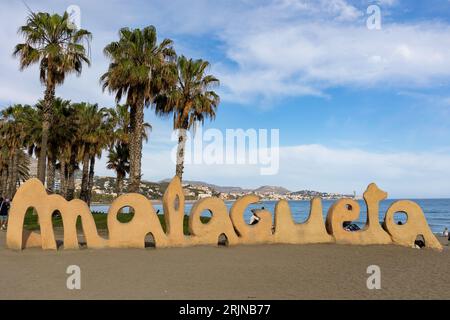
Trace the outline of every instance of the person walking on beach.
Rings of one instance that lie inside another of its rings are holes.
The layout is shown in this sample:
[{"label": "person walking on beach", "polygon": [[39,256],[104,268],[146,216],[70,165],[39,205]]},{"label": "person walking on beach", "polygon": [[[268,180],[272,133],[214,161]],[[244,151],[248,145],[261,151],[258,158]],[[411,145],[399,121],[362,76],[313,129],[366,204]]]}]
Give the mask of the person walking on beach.
[{"label": "person walking on beach", "polygon": [[448,237],[449,236],[449,232],[447,227],[446,226],[443,232],[443,237]]},{"label": "person walking on beach", "polygon": [[0,229],[2,230],[6,230],[7,226],[8,219],[9,203],[9,199],[6,199],[0,198],[1,203],[0,204]]}]

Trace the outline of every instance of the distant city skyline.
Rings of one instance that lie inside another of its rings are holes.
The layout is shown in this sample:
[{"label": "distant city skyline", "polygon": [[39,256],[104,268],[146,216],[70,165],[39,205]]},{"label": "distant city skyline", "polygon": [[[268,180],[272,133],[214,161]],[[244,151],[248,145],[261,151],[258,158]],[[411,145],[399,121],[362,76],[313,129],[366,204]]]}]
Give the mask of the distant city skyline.
[{"label": "distant city skyline", "polygon": [[[254,188],[263,185],[282,186],[294,191],[304,189],[361,195],[369,183],[375,182],[393,198],[450,198],[450,2],[446,0],[419,1],[391,0],[370,1],[366,0],[253,0],[247,1],[203,0],[181,1],[74,1],[25,0],[31,10],[61,13],[71,5],[78,5],[81,11],[81,25],[93,33],[91,48],[92,67],[84,69],[80,77],[69,75],[63,87],[57,87],[56,95],[73,101],[87,101],[109,107],[115,106],[114,97],[101,90],[99,78],[110,62],[103,56],[104,45],[117,39],[118,29],[125,26],[133,28],[155,25],[160,40],[167,37],[174,40],[177,53],[190,57],[207,59],[212,65],[210,72],[218,77],[222,83],[218,91],[222,99],[216,121],[205,124],[205,128],[216,128],[223,132],[227,129],[278,129],[280,137],[278,174],[261,176],[257,165],[186,165],[184,178],[217,184]],[[12,57],[13,48],[21,39],[16,30],[24,23],[29,12],[23,1],[1,2],[0,9],[2,47],[0,51],[0,108],[16,103],[34,104],[42,98],[44,89],[40,84],[36,66],[21,72],[18,61]],[[170,155],[176,142],[171,140],[172,120],[156,118],[152,110],[147,108],[145,119],[153,128],[143,154],[143,180],[159,181],[175,174]],[[368,5],[379,5],[382,16],[381,30],[369,30],[366,25]],[[96,175],[114,175],[113,171],[106,170],[106,153],[96,165]]]}]

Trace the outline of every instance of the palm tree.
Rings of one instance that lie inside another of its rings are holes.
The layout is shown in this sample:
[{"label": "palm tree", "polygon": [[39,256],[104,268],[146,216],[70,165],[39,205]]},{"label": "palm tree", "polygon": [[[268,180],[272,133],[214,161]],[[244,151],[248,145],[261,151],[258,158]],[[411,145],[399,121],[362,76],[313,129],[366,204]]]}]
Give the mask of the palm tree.
[{"label": "palm tree", "polygon": [[111,60],[108,70],[101,78],[103,90],[108,89],[110,93],[115,93],[117,104],[126,94],[126,103],[130,108],[130,123],[131,127],[130,138],[130,192],[139,192],[141,176],[142,138],[144,119],[144,106],[148,106],[154,102],[154,98],[170,85],[175,75],[172,62],[175,57],[175,52],[172,46],[172,41],[166,38],[158,45],[156,29],[153,25],[142,29],[134,29],[124,28],[119,31],[119,41],[108,44],[104,50],[105,55]]},{"label": "palm tree", "polygon": [[184,169],[184,155],[187,136],[186,131],[194,127],[196,123],[204,123],[205,118],[215,119],[216,111],[220,101],[219,96],[210,88],[219,85],[219,80],[211,75],[206,75],[205,73],[210,64],[206,61],[202,60],[194,60],[181,56],[177,60],[178,79],[176,85],[166,92],[156,98],[155,109],[157,115],[163,116],[173,114],[173,126],[179,135],[178,140],[176,174],[181,181]]},{"label": "palm tree", "polygon": [[[4,110],[2,113],[4,120],[1,127],[1,134],[3,145],[5,146],[7,155],[6,159],[7,173],[7,183],[4,188],[6,197],[10,198],[14,195],[17,183],[17,172],[18,155],[22,142],[23,137],[18,126],[17,120],[16,122],[14,118],[12,119],[7,119],[11,116],[6,115]],[[16,112],[11,106],[8,111]]]},{"label": "palm tree", "polygon": [[[51,141],[50,146],[55,146],[55,149],[50,148],[52,157],[53,155],[58,162],[55,166],[55,171],[59,169],[60,185],[60,194],[67,198],[73,197],[73,193],[71,188],[69,188],[69,180],[72,183],[73,174],[77,166],[76,162],[78,153],[79,141],[78,135],[79,129],[79,122],[77,117],[76,110],[71,102],[66,100],[56,99],[54,105],[54,119],[50,133],[50,137]],[[70,180],[68,174],[72,174]],[[73,189],[74,187],[74,180],[73,182]]]},{"label": "palm tree", "polygon": [[[58,159],[60,159],[61,147],[67,140],[71,139],[71,135],[75,129],[68,124],[65,118],[65,113],[70,108],[71,102],[68,100],[64,100],[60,98],[55,98],[53,105],[53,123],[50,130],[48,148],[47,180],[47,190],[52,194],[55,190],[55,186],[57,163]],[[61,180],[61,174],[60,176],[60,182]]]},{"label": "palm tree", "polygon": [[[65,116],[64,114],[70,106],[71,102],[68,100],[64,100],[58,97],[53,100],[52,112],[53,123],[49,132],[47,153],[48,157],[47,168],[47,179],[46,183],[48,192],[53,193],[55,188],[56,171],[57,167],[57,162],[60,156],[61,146],[65,140],[69,139],[72,132],[68,132],[68,123],[66,123]],[[41,120],[44,107],[44,101],[40,100],[35,106],[36,112],[33,123],[29,127],[33,129],[30,133],[31,138],[29,143],[27,146],[29,155],[32,156],[34,154],[38,159],[41,148],[42,124]]]},{"label": "palm tree", "polygon": [[92,196],[92,190],[94,183],[95,164],[96,158],[100,159],[102,155],[103,149],[110,149],[114,142],[114,129],[116,122],[113,114],[112,109],[101,108],[94,116],[95,117],[97,125],[94,131],[88,136],[89,150],[88,150],[90,158],[89,165],[89,170],[86,196],[86,202],[90,205],[91,200]]},{"label": "palm tree", "polygon": [[[110,110],[111,115],[116,127],[114,131],[114,138],[115,144],[109,150],[107,169],[108,168],[116,171],[117,178],[116,181],[116,192],[119,194],[123,192],[123,182],[126,177],[126,174],[130,172],[129,163],[130,120],[130,114],[126,105],[117,105],[115,109]],[[143,125],[142,139],[147,142],[148,140],[148,133],[152,128],[149,123],[145,122]]]},{"label": "palm tree", "polygon": [[80,195],[80,199],[88,202],[88,193],[89,171],[91,157],[94,156],[103,149],[103,145],[108,142],[109,138],[113,133],[112,126],[109,135],[105,126],[105,119],[107,115],[105,108],[99,108],[97,104],[80,103],[75,105],[76,112],[79,120],[78,136],[80,140],[79,157],[81,160],[83,165],[82,176],[82,181]]},{"label": "palm tree", "polygon": [[21,182],[23,182],[27,181],[30,177],[30,162],[31,164],[30,158],[28,154],[22,150],[21,149],[18,155],[17,170],[17,182],[20,187]]},{"label": "palm tree", "polygon": [[70,22],[68,13],[66,11],[63,15],[44,13],[35,13],[31,12],[25,25],[19,28],[19,33],[24,36],[25,42],[16,45],[13,55],[20,58],[20,69],[22,70],[34,64],[39,63],[40,69],[40,80],[46,87],[45,91],[43,108],[42,129],[40,153],[38,159],[38,177],[44,184],[46,173],[46,162],[49,130],[52,119],[52,109],[56,86],[62,84],[67,74],[74,72],[78,75],[81,74],[83,63],[91,65],[83,43],[86,41],[88,45],[91,38],[91,33],[83,29],[76,30]]},{"label": "palm tree", "polygon": [[21,180],[28,178],[28,169],[29,159],[24,152],[24,148],[29,144],[32,127],[31,122],[36,116],[35,110],[30,105],[13,105],[1,111],[2,119],[0,130],[0,136],[2,143],[2,169],[7,171],[2,173],[2,190],[7,197],[11,198],[14,196],[17,187]]},{"label": "palm tree", "polygon": [[[0,194],[1,196],[5,196],[6,194],[8,182],[8,153],[9,153],[5,144],[3,142],[2,145],[0,149]],[[2,143],[3,141],[3,136],[2,138]]]},{"label": "palm tree", "polygon": [[[7,156],[3,155],[8,152],[6,149],[4,153],[2,149],[0,165],[0,194],[4,197],[12,198],[14,196],[16,188],[23,182],[24,182],[30,178],[30,174],[29,170],[30,164],[30,158],[27,153],[22,150],[17,150],[17,156],[14,158],[15,162],[13,162],[13,168],[9,167],[10,163]],[[13,175],[12,170],[16,171]]]},{"label": "palm tree", "polygon": [[116,171],[117,178],[116,179],[116,192],[119,196],[123,191],[123,182],[125,178],[127,173],[129,173],[129,147],[125,144],[117,143],[109,151],[107,166],[107,168]]}]

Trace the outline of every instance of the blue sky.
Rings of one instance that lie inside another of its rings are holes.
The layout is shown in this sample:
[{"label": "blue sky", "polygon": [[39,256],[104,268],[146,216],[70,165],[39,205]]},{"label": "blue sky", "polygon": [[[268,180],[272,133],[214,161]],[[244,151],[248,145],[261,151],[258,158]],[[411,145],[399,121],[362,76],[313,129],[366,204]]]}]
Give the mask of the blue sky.
[{"label": "blue sky", "polygon": [[[84,70],[81,77],[70,76],[64,85],[57,89],[57,95],[75,101],[97,102],[104,106],[114,106],[114,98],[101,90],[98,80],[109,64],[102,54],[103,46],[117,38],[119,27],[143,27],[151,24],[156,26],[160,39],[167,37],[174,40],[177,52],[194,58],[203,58],[211,62],[211,72],[221,80],[220,94],[222,99],[216,121],[204,127],[223,130],[233,128],[280,129],[280,169],[277,175],[261,176],[256,167],[235,165],[221,166],[187,165],[185,178],[221,184],[254,187],[265,184],[284,186],[292,190],[311,189],[333,192],[362,192],[370,182],[376,182],[393,197],[450,197],[450,2],[446,0],[417,1],[405,0],[253,0],[95,1],[45,1],[26,0],[27,4],[35,11],[62,12],[71,4],[80,6],[82,27],[92,31],[92,67]],[[26,18],[27,10],[22,1],[3,1],[0,5],[0,37],[3,45],[0,50],[0,107],[14,103],[32,103],[43,96],[35,67],[20,73],[17,60],[11,57],[13,46],[21,40],[16,31]],[[145,118],[154,128],[149,141],[144,147],[143,173],[146,180],[157,180],[173,176],[174,167],[169,156],[175,142],[171,141],[171,120],[157,119],[148,109]],[[370,30],[366,27],[367,7],[373,4],[380,6],[382,17],[382,30]],[[97,168],[98,175],[114,175],[105,169],[104,156]]]}]

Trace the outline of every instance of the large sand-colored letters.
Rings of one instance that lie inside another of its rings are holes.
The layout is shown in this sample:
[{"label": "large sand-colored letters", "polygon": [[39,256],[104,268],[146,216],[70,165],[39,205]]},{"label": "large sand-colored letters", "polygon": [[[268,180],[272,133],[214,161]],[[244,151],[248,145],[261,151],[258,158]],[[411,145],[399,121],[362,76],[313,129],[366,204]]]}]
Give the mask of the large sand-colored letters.
[{"label": "large sand-colored letters", "polygon": [[324,222],[322,210],[321,198],[314,198],[311,202],[311,207],[309,216],[306,222],[300,224],[296,224],[293,219],[289,205],[286,200],[282,200],[277,203],[275,210],[275,242],[278,243],[299,244],[318,243],[330,243],[334,242],[334,237],[327,233]]},{"label": "large sand-colored letters", "polygon": [[[402,200],[396,202],[391,205],[386,213],[385,219],[383,225],[392,238],[393,242],[399,245],[410,247],[419,235],[423,236],[426,246],[435,249],[442,250],[442,246],[430,229],[427,223],[423,212],[419,205],[414,202]],[[394,222],[394,213],[401,212],[407,214],[407,220],[405,224],[399,225]]]},{"label": "large sand-colored letters", "polygon": [[[7,246],[12,249],[20,250],[28,247],[40,247],[44,249],[57,250],[57,245],[52,223],[52,215],[58,211],[62,216],[64,232],[64,249],[80,249],[76,226],[77,220],[80,216],[87,247],[92,248],[144,248],[146,235],[152,234],[156,247],[168,247],[202,245],[217,245],[219,237],[225,235],[228,245],[284,243],[288,244],[333,243],[361,245],[380,244],[395,244],[411,247],[419,234],[423,236],[427,247],[440,250],[443,248],[430,229],[421,208],[415,203],[410,201],[397,201],[387,211],[383,226],[379,222],[379,203],[388,196],[374,184],[370,184],[363,196],[367,207],[367,224],[361,231],[350,232],[343,229],[343,222],[356,220],[360,213],[360,206],[354,199],[340,199],[329,209],[325,225],[323,217],[321,198],[312,199],[308,221],[295,224],[287,201],[281,200],[276,204],[274,218],[268,210],[258,210],[260,221],[254,225],[249,225],[244,218],[245,208],[261,200],[255,195],[247,195],[234,202],[228,214],[226,205],[222,200],[213,197],[200,200],[192,206],[189,218],[189,235],[183,234],[183,224],[185,212],[184,196],[180,180],[176,176],[168,186],[163,198],[164,219],[166,224],[165,233],[151,203],[147,198],[139,194],[126,194],[117,198],[112,204],[107,216],[108,239],[99,236],[93,217],[86,203],[80,200],[67,201],[59,195],[48,195],[40,181],[36,179],[30,179],[19,188],[12,202],[7,235]],[[23,230],[25,214],[29,208],[33,208],[38,215],[40,226],[40,233]],[[134,215],[130,222],[122,223],[117,218],[117,214],[125,207],[131,207]],[[393,216],[397,212],[405,212],[408,216],[407,224],[400,226],[395,224]],[[207,223],[203,223],[200,218],[207,209],[212,216]]]},{"label": "large sand-colored letters", "polygon": [[[235,232],[234,228],[227,211],[227,207],[225,206],[224,202],[217,198],[207,198],[199,200],[192,208],[189,218],[190,244],[205,244],[214,245],[218,243],[219,236],[223,234],[226,236],[229,245],[235,245],[239,243],[239,240]],[[201,222],[200,217],[205,210],[209,210],[211,213],[211,219],[206,223]]]},{"label": "large sand-colored letters", "polygon": [[230,209],[230,214],[231,220],[238,235],[241,243],[246,244],[271,243],[275,240],[272,231],[272,216],[268,210],[258,210],[258,216],[260,217],[260,221],[254,225],[247,224],[244,218],[244,214],[245,210],[250,204],[258,202],[261,199],[255,195],[246,195],[235,202]]},{"label": "large sand-colored letters", "polygon": [[[109,235],[109,241],[108,246],[116,248],[145,248],[145,238],[147,234],[151,233],[155,241],[155,247],[164,247],[168,246],[168,240],[166,235],[163,231],[161,225],[153,207],[150,202],[143,195],[137,194],[125,194],[116,199],[112,204],[109,210],[107,220]],[[123,223],[117,220],[117,213],[126,206],[131,207],[134,211],[133,219],[129,222]]]},{"label": "large sand-colored letters", "polygon": [[326,222],[328,231],[334,235],[337,243],[348,244],[358,244],[362,245],[379,244],[386,244],[393,243],[388,233],[385,232],[379,222],[379,202],[387,198],[387,193],[379,189],[376,185],[372,183],[368,187],[363,196],[367,207],[367,219],[365,227],[361,231],[351,232],[345,231],[342,224],[346,221],[353,221],[359,218],[361,208],[357,201],[350,199],[343,199],[339,200],[332,205],[329,210]]},{"label": "large sand-colored letters", "polygon": [[[81,217],[83,230],[87,243],[90,248],[102,248],[106,246],[107,241],[98,235],[94,220],[86,203],[76,199],[69,202],[59,195],[48,195],[40,181],[36,179],[31,179],[21,186],[14,197],[10,211],[7,236],[7,247],[14,249],[22,249],[30,241],[29,247],[36,247],[40,242],[43,249],[57,249],[52,223],[52,214],[56,211],[60,212],[63,220],[64,232],[64,248],[69,249],[75,249],[79,247],[77,238],[76,223],[78,217]],[[28,232],[24,235],[23,226],[25,214],[29,208],[34,208],[38,215],[40,226],[40,234]]]}]

